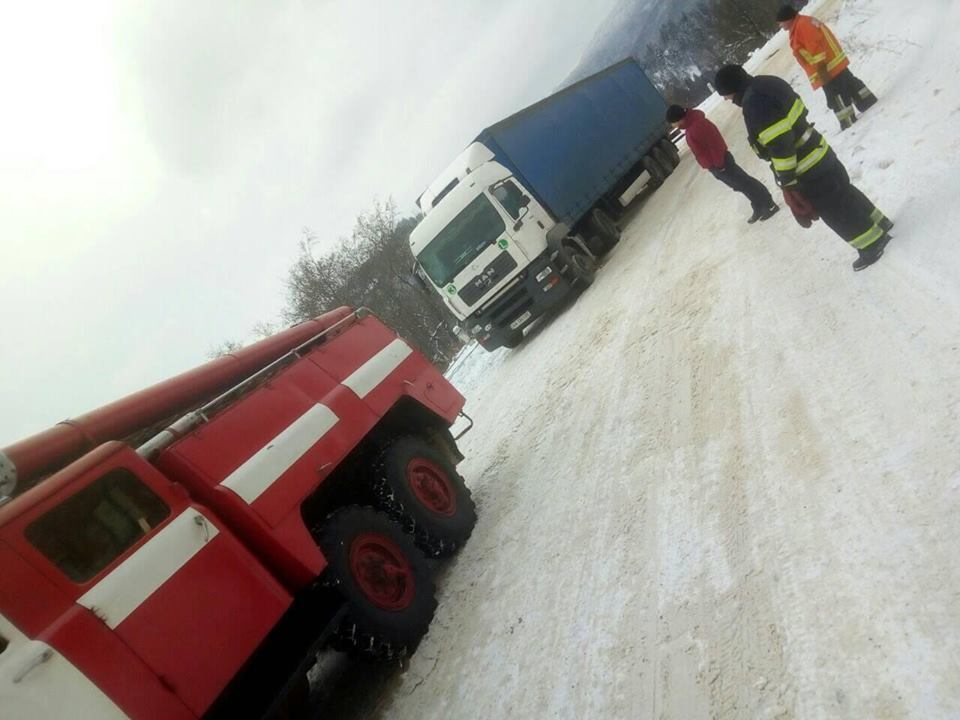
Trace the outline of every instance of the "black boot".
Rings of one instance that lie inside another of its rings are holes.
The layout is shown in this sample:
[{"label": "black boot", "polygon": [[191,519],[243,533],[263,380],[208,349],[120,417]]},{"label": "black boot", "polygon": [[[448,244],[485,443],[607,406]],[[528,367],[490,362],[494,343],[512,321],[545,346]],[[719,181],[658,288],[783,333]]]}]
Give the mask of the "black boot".
[{"label": "black boot", "polygon": [[759,208],[755,207],[751,216],[747,221],[748,224],[753,224],[758,221],[764,221],[770,218],[779,210],[779,206],[775,203],[766,208],[762,207]]},{"label": "black boot", "polygon": [[893,221],[886,217],[882,217],[878,223],[878,226],[886,233],[893,229],[894,225]]},{"label": "black boot", "polygon": [[855,105],[858,112],[863,113],[877,103],[878,101],[877,97],[865,87],[859,93],[855,99]]},{"label": "black boot", "polygon": [[885,233],[881,238],[863,250],[859,250],[859,255],[852,265],[854,271],[858,271],[862,270],[878,261],[884,253],[884,249],[891,239],[890,235]]},{"label": "black boot", "polygon": [[760,221],[765,221],[769,219],[779,211],[779,206],[774,202],[771,206],[762,212],[759,218]]}]

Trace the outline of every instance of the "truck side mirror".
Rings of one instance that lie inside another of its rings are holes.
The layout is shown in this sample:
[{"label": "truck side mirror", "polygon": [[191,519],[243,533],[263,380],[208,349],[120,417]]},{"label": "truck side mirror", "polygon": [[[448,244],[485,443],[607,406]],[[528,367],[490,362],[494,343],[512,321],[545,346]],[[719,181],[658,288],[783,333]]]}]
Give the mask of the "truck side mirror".
[{"label": "truck side mirror", "polygon": [[529,197],[525,196],[523,201],[520,207],[520,212],[518,218],[513,226],[513,230],[517,231],[521,229],[523,225],[523,220],[525,216],[529,213]]},{"label": "truck side mirror", "polygon": [[417,263],[412,266],[408,282],[408,284],[418,287],[424,292],[430,292],[422,272],[422,271]]},{"label": "truck side mirror", "polygon": [[529,206],[531,200],[529,196],[525,195],[523,195],[519,203],[520,207],[525,208]]}]

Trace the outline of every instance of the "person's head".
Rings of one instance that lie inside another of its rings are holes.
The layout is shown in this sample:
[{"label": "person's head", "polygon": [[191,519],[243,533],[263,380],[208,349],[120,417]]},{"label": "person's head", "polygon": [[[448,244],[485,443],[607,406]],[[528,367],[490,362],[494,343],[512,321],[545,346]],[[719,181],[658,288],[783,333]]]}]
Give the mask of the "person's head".
[{"label": "person's head", "polygon": [[744,69],[741,65],[731,64],[723,67],[717,71],[714,82],[714,86],[718,94],[729,100],[739,104],[738,96],[741,96],[752,78]]},{"label": "person's head", "polygon": [[782,29],[789,31],[792,27],[797,18],[798,12],[795,8],[790,5],[783,5],[777,13],[776,20]]},{"label": "person's head", "polygon": [[666,112],[666,120],[675,128],[679,127],[679,126],[688,113],[687,109],[678,105],[671,105]]}]

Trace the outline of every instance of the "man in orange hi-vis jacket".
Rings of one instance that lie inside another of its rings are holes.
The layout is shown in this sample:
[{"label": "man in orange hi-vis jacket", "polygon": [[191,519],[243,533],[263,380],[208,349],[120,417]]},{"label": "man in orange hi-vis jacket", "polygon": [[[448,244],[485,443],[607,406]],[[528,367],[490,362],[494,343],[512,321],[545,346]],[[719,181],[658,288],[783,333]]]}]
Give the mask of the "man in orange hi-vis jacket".
[{"label": "man in orange hi-vis jacket", "polygon": [[849,128],[856,120],[855,107],[861,114],[877,102],[877,98],[849,69],[849,60],[833,33],[825,24],[813,17],[800,14],[792,6],[784,5],[778,12],[776,18],[781,27],[789,32],[791,48],[796,59],[806,72],[814,89],[823,88],[830,107],[836,115],[842,130]]}]

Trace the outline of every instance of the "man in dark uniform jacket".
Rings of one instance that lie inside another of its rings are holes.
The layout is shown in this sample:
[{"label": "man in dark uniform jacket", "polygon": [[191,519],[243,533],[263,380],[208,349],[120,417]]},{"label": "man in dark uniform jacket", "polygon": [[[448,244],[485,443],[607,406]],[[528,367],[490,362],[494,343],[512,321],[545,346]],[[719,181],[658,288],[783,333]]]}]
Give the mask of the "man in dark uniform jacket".
[{"label": "man in dark uniform jacket", "polygon": [[728,65],[718,71],[715,81],[716,91],[742,108],[750,144],[760,157],[770,162],[778,184],[802,196],[831,229],[859,252],[853,264],[854,271],[862,270],[880,259],[890,238],[889,231],[894,225],[864,194],[851,183],[845,168],[826,141],[807,119],[807,111],[801,99],[785,81],[773,76],[750,76],[740,65]]}]

